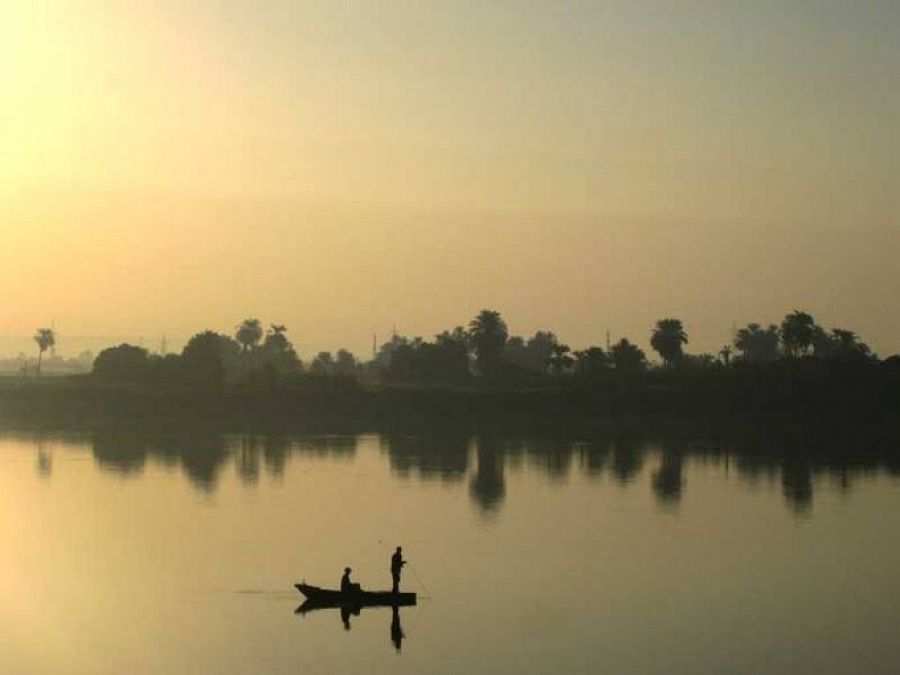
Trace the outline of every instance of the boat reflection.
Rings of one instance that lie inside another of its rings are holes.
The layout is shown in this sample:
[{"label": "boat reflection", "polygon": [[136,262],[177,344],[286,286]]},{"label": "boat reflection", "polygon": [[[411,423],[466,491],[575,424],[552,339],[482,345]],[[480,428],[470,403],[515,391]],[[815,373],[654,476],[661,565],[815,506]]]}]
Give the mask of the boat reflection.
[{"label": "boat reflection", "polygon": [[[384,607],[388,605],[352,605],[333,603],[325,603],[308,600],[295,609],[295,614],[305,615],[311,612],[332,609],[338,609],[345,632],[351,630],[351,617],[359,617],[364,606],[370,609],[377,607]],[[397,653],[401,652],[403,641],[406,637],[401,625],[400,606],[414,606],[416,602],[401,602],[389,605],[392,613],[390,627],[390,639]]]}]

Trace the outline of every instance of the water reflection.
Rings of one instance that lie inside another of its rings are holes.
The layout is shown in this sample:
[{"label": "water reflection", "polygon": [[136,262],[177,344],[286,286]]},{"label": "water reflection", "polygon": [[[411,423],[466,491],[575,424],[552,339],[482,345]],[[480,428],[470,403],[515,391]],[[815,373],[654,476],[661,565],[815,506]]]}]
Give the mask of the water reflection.
[{"label": "water reflection", "polygon": [[[387,460],[392,475],[400,481],[441,481],[452,485],[467,482],[470,500],[480,513],[491,518],[502,510],[507,494],[507,470],[525,470],[544,476],[547,480],[562,484],[578,475],[596,483],[607,477],[614,483],[624,485],[646,480],[660,508],[676,509],[687,491],[685,480],[687,463],[719,464],[726,475],[735,469],[744,481],[778,481],[787,506],[800,517],[811,513],[818,477],[829,478],[842,492],[850,492],[859,477],[879,470],[900,476],[900,444],[895,437],[847,432],[765,428],[712,440],[692,441],[688,435],[646,436],[632,430],[605,431],[591,438],[571,439],[560,436],[518,438],[493,434],[470,435],[458,431],[423,435],[386,434],[372,438]],[[130,427],[100,429],[88,437],[97,467],[125,478],[139,477],[150,463],[180,470],[199,492],[213,493],[222,474],[230,465],[244,485],[254,488],[264,475],[276,480],[281,479],[292,456],[307,456],[335,461],[353,461],[361,436],[294,436],[283,434],[222,434],[211,429],[191,429],[175,434],[146,433]],[[36,451],[36,473],[49,481],[53,472],[52,437],[39,433],[31,435]]]},{"label": "water reflection", "polygon": [[473,500],[484,513],[489,514],[499,509],[506,496],[506,487],[504,473],[504,464],[505,456],[503,443],[493,438],[481,438],[476,443],[476,451],[477,459],[476,470],[469,483],[469,491]]},{"label": "water reflection", "polygon": [[677,441],[667,441],[662,444],[660,455],[661,459],[659,466],[654,472],[652,478],[652,486],[658,502],[662,505],[675,505],[681,499],[684,486],[683,460],[686,448],[683,444]]},{"label": "water reflection", "polygon": [[[337,609],[344,630],[348,632],[352,629],[351,618],[360,616],[363,609],[363,606],[318,604],[314,602],[306,601],[294,610],[296,614],[304,616],[310,613]],[[402,628],[401,619],[400,605],[394,604],[390,606],[391,616],[389,634],[391,643],[396,652],[400,653],[402,649],[402,643],[407,638]],[[369,611],[385,609],[384,607],[369,607]]]},{"label": "water reflection", "polygon": [[39,476],[43,478],[51,478],[53,467],[53,454],[45,448],[43,438],[39,436],[37,440],[36,468]]},{"label": "water reflection", "polygon": [[438,479],[449,482],[458,482],[464,478],[469,468],[470,437],[464,434],[450,433],[438,435],[420,436],[389,434],[380,437],[381,450],[388,455],[391,470],[400,477],[407,478],[414,474],[422,480]]}]

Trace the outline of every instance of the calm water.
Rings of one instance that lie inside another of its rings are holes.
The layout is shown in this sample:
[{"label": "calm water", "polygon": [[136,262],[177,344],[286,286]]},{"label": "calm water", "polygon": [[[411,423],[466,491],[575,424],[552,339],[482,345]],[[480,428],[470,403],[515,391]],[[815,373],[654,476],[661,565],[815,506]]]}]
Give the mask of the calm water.
[{"label": "calm water", "polygon": [[[445,437],[265,437],[196,435],[150,438],[108,433],[94,436],[5,434],[0,442],[0,673],[691,673],[895,673],[900,671],[900,475],[895,464],[810,459],[783,461],[768,452],[736,453],[726,447],[619,439],[594,443],[536,439]],[[389,588],[388,557],[394,544],[401,543],[411,563],[402,585],[424,596],[417,607],[400,609],[401,650],[391,609],[364,609],[345,624],[338,609],[294,614],[301,600],[291,584],[302,579],[335,587],[346,564],[365,588]]]}]

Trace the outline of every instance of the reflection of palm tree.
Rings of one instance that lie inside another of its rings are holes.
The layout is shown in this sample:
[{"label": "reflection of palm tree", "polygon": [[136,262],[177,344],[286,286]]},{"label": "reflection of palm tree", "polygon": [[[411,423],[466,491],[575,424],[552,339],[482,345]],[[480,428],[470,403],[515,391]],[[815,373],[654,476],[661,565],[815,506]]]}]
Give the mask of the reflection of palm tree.
[{"label": "reflection of palm tree", "polygon": [[677,503],[681,498],[684,484],[683,473],[683,465],[684,449],[679,445],[667,445],[662,448],[661,464],[654,474],[652,481],[654,492],[660,504]]},{"label": "reflection of palm tree", "polygon": [[580,457],[580,462],[586,474],[590,477],[597,477],[601,476],[606,466],[607,460],[610,453],[611,447],[610,443],[597,441],[589,443],[579,444],[578,448]]},{"label": "reflection of palm tree", "polygon": [[813,495],[812,474],[809,462],[802,458],[790,458],[782,465],[782,490],[785,498],[796,514],[801,515],[808,513],[811,507]]},{"label": "reflection of palm tree", "polygon": [[48,452],[44,447],[43,440],[43,436],[39,435],[37,439],[37,471],[40,476],[48,479],[52,475],[53,459],[52,453]]},{"label": "reflection of palm tree", "polygon": [[246,435],[241,437],[237,458],[237,465],[238,473],[243,483],[250,485],[254,485],[258,482],[260,470],[260,460],[259,449],[256,442],[256,438],[251,435]]},{"label": "reflection of palm tree", "polygon": [[616,440],[613,447],[612,473],[621,484],[626,484],[641,470],[643,463],[643,459],[641,454],[638,450],[637,445],[633,440],[626,438],[621,438]]},{"label": "reflection of palm tree", "polygon": [[264,440],[263,455],[265,466],[271,475],[277,478],[283,476],[287,460],[287,456],[289,451],[289,442],[284,436],[271,434],[266,436]]},{"label": "reflection of palm tree", "polygon": [[537,461],[551,480],[565,480],[568,476],[572,462],[574,448],[572,444],[564,441],[549,440],[535,443],[530,448],[533,459]]},{"label": "reflection of palm tree", "polygon": [[473,499],[485,513],[496,510],[502,503],[505,497],[505,490],[504,467],[502,449],[499,445],[480,438],[477,443],[477,470],[470,483],[470,493]]}]

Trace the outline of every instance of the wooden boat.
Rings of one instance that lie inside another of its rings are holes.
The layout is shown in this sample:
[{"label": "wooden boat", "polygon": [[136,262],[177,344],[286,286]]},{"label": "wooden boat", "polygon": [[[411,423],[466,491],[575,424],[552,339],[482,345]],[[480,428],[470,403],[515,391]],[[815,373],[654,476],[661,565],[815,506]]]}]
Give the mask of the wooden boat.
[{"label": "wooden boat", "polygon": [[394,593],[390,591],[367,591],[363,590],[345,593],[339,590],[324,589],[304,583],[295,584],[296,589],[308,599],[303,605],[309,608],[349,607],[398,606],[416,606],[416,593]]}]

